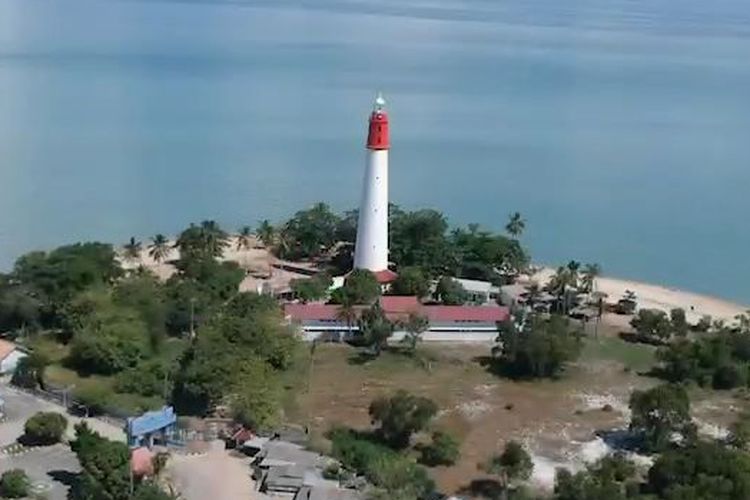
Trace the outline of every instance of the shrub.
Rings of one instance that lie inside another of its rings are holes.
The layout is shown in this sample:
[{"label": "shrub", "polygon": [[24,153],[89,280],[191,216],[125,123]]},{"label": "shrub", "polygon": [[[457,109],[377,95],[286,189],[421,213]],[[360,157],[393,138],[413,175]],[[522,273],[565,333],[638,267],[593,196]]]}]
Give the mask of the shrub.
[{"label": "shrub", "polygon": [[712,386],[716,389],[733,389],[733,388],[746,385],[747,378],[746,369],[736,364],[728,364],[718,367],[712,376]]},{"label": "shrub", "polygon": [[438,431],[432,434],[432,442],[428,445],[422,448],[421,462],[426,465],[430,466],[445,465],[453,465],[458,459],[460,455],[458,440],[449,434]]},{"label": "shrub", "polygon": [[24,471],[19,469],[13,469],[3,473],[0,477],[0,495],[4,498],[22,498],[29,495],[30,485],[29,479]]},{"label": "shrub", "polygon": [[60,442],[67,428],[67,419],[61,414],[54,412],[39,412],[27,420],[24,427],[25,432],[23,439],[27,444],[36,445],[50,445]]}]

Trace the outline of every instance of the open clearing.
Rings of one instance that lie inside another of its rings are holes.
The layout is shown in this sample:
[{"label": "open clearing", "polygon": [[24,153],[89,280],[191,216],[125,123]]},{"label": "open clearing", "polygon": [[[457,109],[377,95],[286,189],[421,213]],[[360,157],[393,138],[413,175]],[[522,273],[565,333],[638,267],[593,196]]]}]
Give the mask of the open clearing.
[{"label": "open clearing", "polygon": [[[403,389],[434,399],[441,409],[434,426],[451,431],[462,439],[461,460],[455,466],[434,468],[432,474],[443,491],[467,491],[472,480],[486,477],[479,466],[511,439],[521,440],[529,447],[535,459],[535,480],[543,486],[550,486],[556,466],[570,465],[600,456],[607,448],[596,436],[596,431],[620,428],[626,425],[629,418],[627,404],[631,390],[651,387],[659,381],[637,374],[653,364],[653,348],[627,343],[609,334],[598,339],[589,339],[578,363],[570,367],[561,379],[521,382],[500,378],[486,371],[478,360],[490,353],[490,346],[475,344],[424,344],[420,346],[421,361],[396,352],[386,352],[378,359],[363,364],[358,360],[356,348],[340,344],[326,344],[316,347],[313,364],[299,378],[299,396],[288,407],[288,419],[310,427],[314,440],[336,423],[367,429],[370,423],[367,411],[370,401],[380,395]],[[727,394],[718,396],[714,392],[711,398],[698,394],[703,399],[695,402],[707,420],[704,427],[708,429],[726,405]],[[724,427],[730,418],[721,418],[717,428]]]}]

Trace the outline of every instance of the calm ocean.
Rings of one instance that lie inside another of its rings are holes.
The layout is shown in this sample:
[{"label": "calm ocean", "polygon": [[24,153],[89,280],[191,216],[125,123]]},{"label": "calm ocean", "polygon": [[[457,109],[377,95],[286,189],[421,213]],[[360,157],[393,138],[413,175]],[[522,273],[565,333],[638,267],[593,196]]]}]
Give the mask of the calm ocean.
[{"label": "calm ocean", "polygon": [[384,90],[392,117],[391,200],[407,207],[437,207],[457,223],[477,222],[499,230],[510,211],[520,210],[529,221],[525,240],[538,260],[550,263],[571,259],[600,262],[606,274],[666,284],[750,303],[750,2],[743,0],[310,0],[224,1],[0,0],[0,269],[7,269],[19,253],[83,239],[123,242],[132,235],[145,239],[157,232],[173,233],[190,222],[212,217],[231,228],[266,217],[277,220],[314,201],[325,200],[338,210],[355,206],[360,189],[366,116],[376,89]]}]

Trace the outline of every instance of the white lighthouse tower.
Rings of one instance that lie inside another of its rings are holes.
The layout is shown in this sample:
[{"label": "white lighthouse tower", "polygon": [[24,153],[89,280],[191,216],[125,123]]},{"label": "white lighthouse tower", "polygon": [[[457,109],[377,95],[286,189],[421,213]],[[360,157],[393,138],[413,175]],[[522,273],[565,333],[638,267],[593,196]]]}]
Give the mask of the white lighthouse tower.
[{"label": "white lighthouse tower", "polygon": [[354,262],[354,269],[366,269],[374,272],[380,282],[391,281],[396,275],[388,270],[388,180],[389,124],[383,97],[378,93],[369,121],[369,128],[367,142],[367,153],[362,195],[359,213]]}]

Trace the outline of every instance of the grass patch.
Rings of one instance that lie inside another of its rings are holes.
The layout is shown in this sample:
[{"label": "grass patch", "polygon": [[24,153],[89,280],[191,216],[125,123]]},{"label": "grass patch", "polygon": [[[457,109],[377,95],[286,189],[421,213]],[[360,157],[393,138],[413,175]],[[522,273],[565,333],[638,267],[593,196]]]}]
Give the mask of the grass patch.
[{"label": "grass patch", "polygon": [[601,337],[598,339],[590,338],[586,340],[581,357],[581,361],[587,361],[604,360],[620,362],[626,367],[636,371],[648,370],[654,365],[656,348],[652,346],[627,342],[618,337]]},{"label": "grass patch", "polygon": [[29,342],[29,348],[32,350],[41,354],[53,364],[62,362],[68,355],[70,350],[69,346],[58,342],[49,336],[44,336],[40,335]]}]

